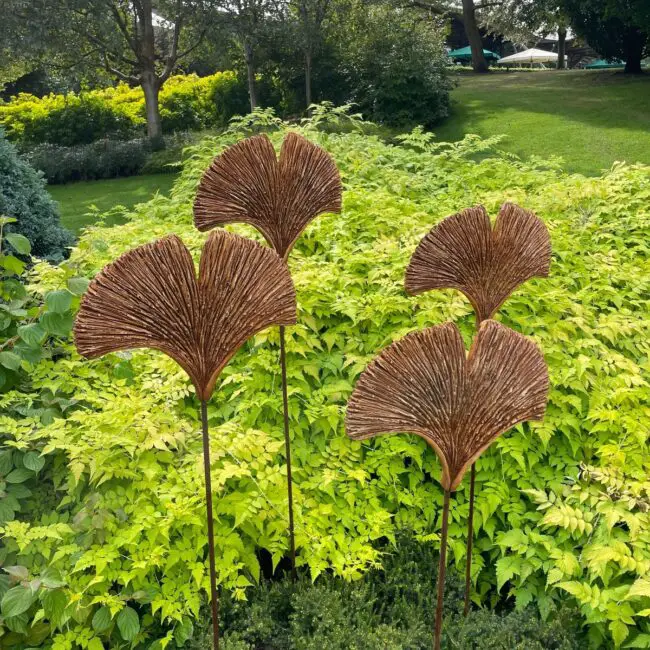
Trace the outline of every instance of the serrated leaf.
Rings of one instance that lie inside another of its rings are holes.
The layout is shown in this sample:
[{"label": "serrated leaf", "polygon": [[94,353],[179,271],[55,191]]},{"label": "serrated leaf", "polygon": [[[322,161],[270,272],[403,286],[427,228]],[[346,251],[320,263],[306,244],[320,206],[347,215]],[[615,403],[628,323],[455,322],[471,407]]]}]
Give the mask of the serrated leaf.
[{"label": "serrated leaf", "polygon": [[20,356],[10,351],[4,351],[0,353],[0,364],[9,370],[16,371],[20,369],[22,360]]},{"label": "serrated leaf", "polygon": [[71,291],[65,290],[50,291],[45,297],[45,302],[48,312],[59,314],[67,312],[70,308],[72,300],[72,296]]},{"label": "serrated leaf", "polygon": [[67,282],[67,286],[69,291],[73,294],[77,296],[82,296],[86,291],[88,287],[90,282],[87,278],[81,277],[76,277],[74,278],[70,278]]},{"label": "serrated leaf", "polygon": [[22,255],[28,255],[31,251],[31,244],[29,240],[24,235],[17,233],[9,233],[4,236],[6,240],[16,251],[16,252]]},{"label": "serrated leaf", "polygon": [[41,322],[48,332],[57,336],[65,337],[68,336],[72,328],[73,322],[73,318],[71,314],[67,313],[64,314],[49,312],[43,315]]},{"label": "serrated leaf", "polygon": [[35,595],[29,587],[19,585],[7,591],[3,597],[0,606],[0,610],[3,617],[8,618],[20,615],[27,611],[31,606],[35,599]]},{"label": "serrated leaf", "polygon": [[92,621],[92,626],[94,630],[98,632],[102,632],[106,630],[110,627],[112,620],[112,616],[110,610],[107,606],[102,606],[97,610],[93,616]]},{"label": "serrated leaf", "polygon": [[5,478],[6,482],[12,484],[19,484],[24,482],[35,475],[33,472],[25,468],[16,468],[9,473]]},{"label": "serrated leaf", "polygon": [[45,329],[41,323],[33,323],[31,324],[25,325],[18,327],[18,334],[23,341],[29,346],[35,347],[40,345],[44,340],[47,334]]},{"label": "serrated leaf", "polygon": [[132,641],[138,635],[140,628],[140,623],[138,613],[132,608],[128,606],[121,610],[117,617],[117,626],[123,639],[126,641]]},{"label": "serrated leaf", "polygon": [[4,567],[4,571],[11,576],[19,581],[23,581],[28,580],[29,576],[29,570],[23,566],[18,565],[16,566],[12,566]]},{"label": "serrated leaf", "polygon": [[42,469],[45,463],[45,458],[36,452],[32,451],[26,453],[23,457],[22,461],[25,468],[34,472],[37,473]]},{"label": "serrated leaf", "polygon": [[68,600],[63,590],[59,589],[46,589],[41,594],[40,599],[44,609],[47,618],[58,626],[61,621],[68,602]]}]

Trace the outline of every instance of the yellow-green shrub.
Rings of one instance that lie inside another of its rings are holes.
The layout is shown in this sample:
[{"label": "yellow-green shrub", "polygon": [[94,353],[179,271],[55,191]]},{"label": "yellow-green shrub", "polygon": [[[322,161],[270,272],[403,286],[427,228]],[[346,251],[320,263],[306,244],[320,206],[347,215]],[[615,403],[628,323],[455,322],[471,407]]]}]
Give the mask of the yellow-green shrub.
[{"label": "yellow-green shrub", "polygon": [[[51,95],[41,98],[22,93],[6,104],[0,106],[0,122],[5,128],[9,139],[30,144],[47,142],[66,146],[85,144],[104,137],[126,137],[142,132],[145,124],[144,96],[142,89],[121,83],[115,87],[65,95]],[[169,132],[226,125],[229,118],[235,114],[245,112],[247,105],[246,89],[235,73],[227,71],[201,78],[195,75],[171,77],[163,86],[160,95],[160,106],[163,130]]]},{"label": "yellow-green shrub", "polygon": [[[343,214],[318,218],[302,236],[289,261],[296,284],[299,307],[298,325],[289,329],[288,359],[299,563],[315,578],[327,571],[353,580],[382,559],[373,542],[402,530],[426,544],[437,538],[442,496],[437,479],[441,470],[433,452],[417,437],[391,436],[361,444],[345,438],[343,410],[358,374],[380,349],[409,331],[451,319],[459,323],[468,342],[473,330],[472,309],[460,294],[449,290],[408,298],[403,291],[403,271],[419,239],[444,216],[480,201],[493,213],[509,199],[537,212],[550,227],[554,251],[550,278],[529,281],[506,303],[498,318],[538,341],[549,364],[552,389],[544,423],[519,427],[499,440],[478,462],[475,575],[478,597],[488,605],[512,597],[519,608],[534,601],[545,614],[554,600],[567,599],[583,608],[595,647],[644,647],[650,637],[649,544],[646,510],[650,420],[650,167],[619,165],[598,179],[564,174],[556,163],[526,162],[489,151],[497,143],[470,137],[454,145],[434,145],[418,130],[397,147],[360,133],[324,134],[305,125],[302,131],[331,151],[341,170],[345,188]],[[23,415],[0,418],[6,444],[16,449],[43,449],[52,483],[40,512],[3,525],[3,564],[23,567],[28,585],[49,566],[63,586],[39,585],[21,618],[5,617],[5,627],[22,625],[22,643],[31,633],[30,646],[61,650],[118,647],[126,640],[137,648],[177,647],[208,586],[197,403],[186,377],[169,358],[142,350],[89,362],[78,358],[70,341],[55,360],[44,360],[32,369],[30,389],[1,396],[0,408]],[[229,364],[210,406],[219,580],[239,597],[260,572],[255,550],[265,548],[276,563],[288,551],[277,330],[256,335]],[[170,198],[158,197],[134,210],[126,226],[88,230],[64,268],[36,267],[33,291],[57,289],[72,275],[91,276],[122,252],[174,231],[197,253],[206,236],[193,229],[190,212],[197,180],[214,155],[241,135],[229,132],[196,145]],[[451,561],[464,566],[468,487],[464,483],[453,499],[450,526]],[[46,390],[73,403],[65,415],[44,426],[27,406]],[[234,230],[258,238],[252,229],[238,225]],[[271,136],[278,146],[285,127]]]}]

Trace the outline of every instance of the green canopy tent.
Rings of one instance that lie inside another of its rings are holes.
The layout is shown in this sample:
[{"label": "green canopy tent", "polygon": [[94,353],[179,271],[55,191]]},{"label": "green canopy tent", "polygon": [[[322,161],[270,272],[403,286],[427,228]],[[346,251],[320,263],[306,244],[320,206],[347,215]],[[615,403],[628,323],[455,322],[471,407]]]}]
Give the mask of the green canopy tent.
[{"label": "green canopy tent", "polygon": [[[460,61],[467,62],[471,61],[472,57],[471,48],[470,46],[466,46],[466,47],[454,50],[449,51],[448,54],[449,58]],[[483,49],[483,53],[487,61],[488,60],[497,61],[501,58],[499,55],[489,50]]]},{"label": "green canopy tent", "polygon": [[617,61],[609,62],[603,59],[599,59],[585,66],[585,69],[599,69],[616,68],[620,68],[625,67],[625,62]]}]

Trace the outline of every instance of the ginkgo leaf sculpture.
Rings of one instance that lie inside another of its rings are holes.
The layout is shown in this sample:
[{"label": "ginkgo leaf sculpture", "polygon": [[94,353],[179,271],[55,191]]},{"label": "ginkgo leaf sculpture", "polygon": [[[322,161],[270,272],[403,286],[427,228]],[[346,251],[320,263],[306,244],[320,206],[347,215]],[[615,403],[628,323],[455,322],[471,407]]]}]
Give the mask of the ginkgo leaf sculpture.
[{"label": "ginkgo leaf sculpture", "polygon": [[[544,223],[534,214],[510,203],[505,203],[500,210],[493,228],[488,214],[483,206],[469,208],[444,219],[425,236],[416,249],[407,268],[405,280],[406,291],[413,295],[433,289],[455,288],[464,293],[474,308],[477,326],[484,320],[492,318],[498,309],[519,285],[531,278],[548,276],[551,256],[551,245],[548,231]],[[471,564],[473,541],[473,522],[476,466],[472,465],[470,479],[469,510],[465,586],[465,614],[469,612],[471,581]]]},{"label": "ginkgo leaf sculpture", "polygon": [[[307,225],[318,215],[327,212],[340,212],[342,189],[339,172],[331,156],[324,150],[296,133],[290,132],[284,139],[278,159],[271,141],[266,135],[255,136],[238,142],[216,157],[204,174],[199,186],[194,204],[194,223],[199,230],[204,231],[226,223],[241,222],[250,224],[260,231],[270,246],[286,261],[293,246]],[[289,523],[289,536],[292,576],[296,578],[294,521],[286,362],[285,328],[280,325],[280,360],[282,380],[284,431],[287,466],[287,480]]]},{"label": "ginkgo leaf sculpture", "polygon": [[349,402],[346,420],[347,435],[357,440],[388,433],[411,433],[421,436],[434,449],[442,465],[441,485],[444,491],[434,644],[436,650],[440,647],[450,493],[458,487],[468,467],[498,436],[519,422],[542,419],[545,409],[548,390],[548,373],[542,354],[532,341],[493,320],[482,322],[467,357],[460,333],[454,324],[447,323],[410,334],[386,348],[360,376]]},{"label": "ginkgo leaf sculpture", "polygon": [[295,290],[287,266],[275,252],[248,239],[221,230],[210,235],[203,248],[197,279],[192,255],[177,236],[172,235],[129,251],[107,266],[94,278],[82,300],[74,328],[75,343],[80,354],[88,358],[95,358],[114,351],[138,348],[152,348],[163,352],[175,360],[190,377],[201,403],[201,409],[214,648],[219,648],[219,618],[216,576],[207,404],[213,392],[218,375],[242,344],[255,333],[273,324],[292,325],[296,318]]}]

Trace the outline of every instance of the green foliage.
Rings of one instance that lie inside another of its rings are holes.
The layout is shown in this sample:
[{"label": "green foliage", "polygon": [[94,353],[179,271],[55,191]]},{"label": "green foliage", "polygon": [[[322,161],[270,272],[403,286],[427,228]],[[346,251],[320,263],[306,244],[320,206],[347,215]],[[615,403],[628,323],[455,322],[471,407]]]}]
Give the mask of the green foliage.
[{"label": "green foliage", "polygon": [[[256,648],[308,650],[428,650],[431,646],[431,633],[435,608],[435,589],[437,559],[433,544],[419,544],[403,535],[394,547],[383,548],[383,570],[371,570],[360,580],[351,583],[335,577],[321,578],[314,584],[304,579],[294,587],[289,580],[262,583],[247,592],[247,601],[236,601],[226,596],[222,605],[222,627],[227,648],[250,650]],[[459,576],[451,575],[446,588],[446,619],[444,623],[443,648],[449,650],[583,650],[585,641],[576,612],[567,608],[553,612],[547,621],[542,621],[534,608],[530,606],[520,612],[509,610],[498,614],[485,609],[473,610],[466,620],[462,615],[462,583]],[[205,615],[196,627],[188,650],[203,650],[209,646],[209,615],[206,608]]]},{"label": "green foliage", "polygon": [[353,14],[358,24],[350,26],[350,61],[348,75],[348,83],[351,93],[347,101],[354,101],[370,120],[397,126],[420,124],[431,126],[443,120],[449,113],[449,92],[452,85],[447,73],[448,58],[444,49],[443,30],[434,20],[423,20],[418,16],[405,12],[397,13],[387,5],[377,5],[372,7],[362,4],[362,9]]},{"label": "green foliage", "polygon": [[[536,607],[544,618],[566,601],[583,611],[593,647],[629,646],[642,648],[649,636],[647,488],[650,399],[647,378],[650,343],[650,168],[618,165],[597,180],[563,173],[554,163],[523,162],[473,135],[454,145],[436,144],[420,130],[395,146],[353,129],[343,134],[318,130],[308,121],[299,130],[334,154],[345,185],[343,214],[320,217],[303,234],[289,260],[298,295],[298,324],[288,330],[288,360],[297,542],[300,568],[314,578],[326,574],[353,581],[384,561],[382,550],[401,530],[424,544],[437,539],[442,498],[437,458],[420,438],[403,436],[354,443],[344,435],[344,407],[358,375],[381,348],[410,331],[447,320],[458,322],[468,342],[474,327],[471,307],[457,291],[433,292],[412,299],[403,293],[403,271],[419,239],[444,216],[481,201],[493,215],[506,199],[538,212],[550,229],[554,252],[550,278],[528,281],[506,304],[498,316],[505,324],[537,339],[549,365],[552,390],[544,423],[520,426],[498,440],[478,462],[474,570],[476,599],[489,606]],[[45,639],[29,646],[58,650],[107,647],[173,648],[196,617],[208,587],[200,437],[195,396],[184,373],[163,354],[138,350],[88,362],[78,357],[70,340],[60,340],[56,358],[43,358],[30,371],[30,385],[6,393],[0,401],[2,429],[13,449],[41,451],[56,489],[32,512],[3,526],[2,566],[24,566],[31,582],[48,566],[65,585],[36,593],[36,599],[21,616],[23,640],[47,625]],[[254,336],[228,365],[209,407],[219,583],[237,601],[260,576],[258,550],[265,549],[275,567],[287,553],[287,517],[277,329]],[[192,202],[197,182],[214,155],[243,135],[236,127],[192,147],[172,194],[133,209],[127,225],[87,230],[63,269],[37,263],[29,291],[39,294],[65,289],[69,276],[89,277],[126,250],[174,231],[197,255],[205,237],[192,226]],[[453,499],[450,521],[450,561],[460,571],[464,566],[468,487],[463,484]],[[75,405],[45,424],[28,410],[46,390],[52,399]],[[278,146],[287,127],[266,114],[238,122],[247,129],[266,121]],[[232,230],[261,239],[250,227],[233,225]],[[45,609],[50,590],[63,594]]]},{"label": "green foliage", "polygon": [[[22,93],[0,108],[0,124],[4,125],[9,139],[27,145],[38,145],[48,143],[65,147],[90,143],[103,138],[130,138],[142,132],[146,123],[145,116],[144,95],[141,88],[131,88],[124,83],[116,87],[84,92],[79,94],[51,95],[41,98]],[[160,108],[163,130],[167,133],[186,130],[225,126],[233,114],[245,112],[247,104],[245,87],[233,72],[220,72],[211,76],[200,78],[195,75],[171,77],[160,91]]]},{"label": "green foliage", "polygon": [[[67,248],[73,242],[71,234],[60,226],[56,206],[45,189],[43,180],[36,170],[19,157],[14,147],[5,138],[0,128],[0,216],[5,215],[14,219],[5,228],[6,233],[19,233],[28,238],[32,254],[54,261],[61,261],[67,254]],[[5,265],[10,262],[15,271],[17,267],[15,263],[6,261]],[[16,250],[20,254],[25,254],[22,250]],[[21,268],[16,274],[22,273]]]}]

